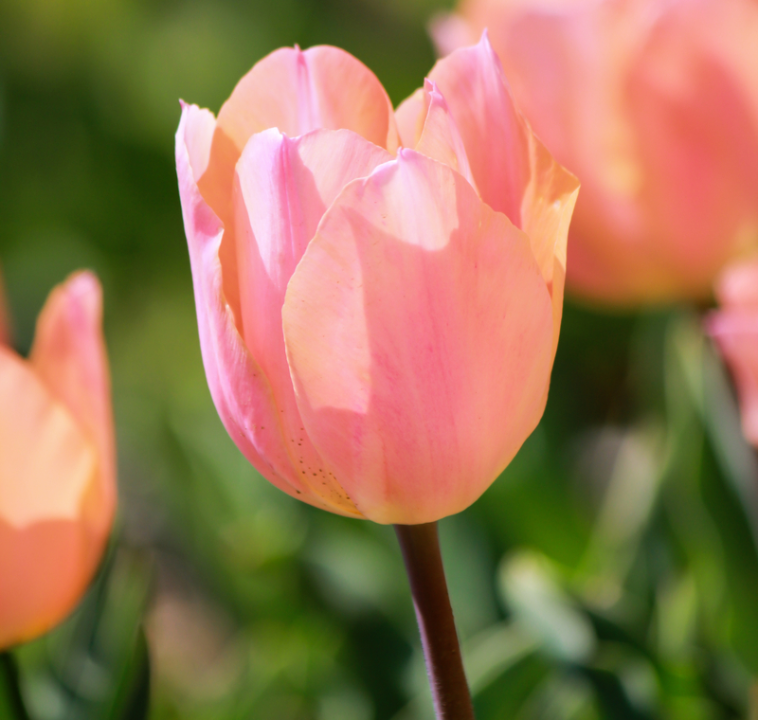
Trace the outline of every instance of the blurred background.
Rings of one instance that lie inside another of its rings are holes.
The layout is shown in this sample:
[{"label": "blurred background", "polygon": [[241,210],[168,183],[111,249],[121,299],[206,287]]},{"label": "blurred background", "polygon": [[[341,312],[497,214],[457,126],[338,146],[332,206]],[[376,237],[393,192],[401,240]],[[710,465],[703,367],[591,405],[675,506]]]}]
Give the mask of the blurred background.
[{"label": "blurred background", "polygon": [[[217,111],[240,77],[260,58],[280,45],[332,43],[351,51],[377,73],[396,105],[420,85],[435,56],[425,28],[431,16],[452,3],[428,0],[0,0],[0,259],[8,291],[17,350],[28,352],[36,316],[50,288],[76,268],[92,267],[103,280],[119,449],[120,519],[100,574],[79,609],[61,628],[15,652],[30,720],[425,720],[432,713],[413,610],[393,529],[332,516],[288,498],[257,476],[227,437],[210,400],[200,359],[190,274],[172,156],[181,98]],[[729,381],[700,329],[700,317],[683,307],[639,314],[608,314],[568,302],[546,414],[509,469],[471,509],[439,524],[450,587],[479,720],[747,719],[752,682],[758,675],[758,472],[753,454],[743,442]],[[11,717],[9,690],[0,682],[0,718]]]}]

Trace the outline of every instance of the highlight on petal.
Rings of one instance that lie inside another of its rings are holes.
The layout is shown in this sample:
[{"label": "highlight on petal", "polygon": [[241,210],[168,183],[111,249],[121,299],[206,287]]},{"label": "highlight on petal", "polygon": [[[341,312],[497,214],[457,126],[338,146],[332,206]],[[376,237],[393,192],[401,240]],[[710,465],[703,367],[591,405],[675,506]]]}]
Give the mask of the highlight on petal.
[{"label": "highlight on petal", "polygon": [[[104,542],[111,527],[116,501],[116,466],[109,369],[102,329],[102,292],[97,278],[89,272],[81,272],[73,275],[64,283],[52,291],[38,319],[34,342],[29,360],[37,375],[55,398],[67,408],[81,430],[97,450],[98,480],[90,489],[84,510],[94,538]],[[93,542],[93,552],[98,558],[102,547]]]},{"label": "highlight on petal", "polygon": [[97,448],[79,427],[75,419],[62,402],[51,393],[28,364],[8,349],[0,347],[0,521],[0,649],[31,638],[50,628],[68,614],[89,582],[99,559],[102,545],[93,547],[91,518],[82,518],[82,510],[93,487],[99,483],[100,465]]},{"label": "highlight on petal", "polygon": [[543,411],[552,359],[553,328],[551,300],[527,237],[502,214],[487,208],[466,180],[450,168],[411,150],[400,150],[397,159],[379,167],[367,179],[351,182],[328,210],[289,283],[283,311],[284,338],[298,403],[308,435],[337,473],[355,504],[367,518],[384,523],[422,523],[458,512],[476,500],[503,469],[538,422]]},{"label": "highlight on petal", "polygon": [[231,267],[219,256],[223,238],[233,227],[226,229],[199,191],[193,171],[187,139],[211,129],[203,120],[197,108],[188,105],[184,110],[176,138],[176,160],[185,229],[189,247],[202,356],[211,394],[222,421],[233,440],[253,466],[267,479],[283,491],[306,502],[338,513],[354,515],[355,511],[350,502],[339,499],[329,502],[312,492],[295,468],[282,433],[281,409],[276,405],[268,379],[247,348],[238,328],[236,318],[225,293],[227,272],[236,272],[236,256]]}]

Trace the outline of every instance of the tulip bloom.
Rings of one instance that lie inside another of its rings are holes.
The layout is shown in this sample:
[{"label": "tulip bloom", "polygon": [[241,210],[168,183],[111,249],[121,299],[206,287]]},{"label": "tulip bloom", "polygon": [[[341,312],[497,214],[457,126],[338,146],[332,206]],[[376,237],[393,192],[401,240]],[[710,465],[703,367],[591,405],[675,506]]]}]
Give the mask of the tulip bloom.
[{"label": "tulip bloom", "polygon": [[413,524],[433,521],[461,510],[477,499],[508,463],[542,417],[561,318],[567,229],[578,187],[576,179],[556,164],[514,107],[499,63],[485,36],[478,46],[462,49],[436,65],[425,84],[395,112],[377,78],[355,58],[334,47],[280,49],[259,62],[238,84],[216,119],[209,111],[185,104],[176,139],[177,172],[192,269],[202,353],[211,393],[225,426],[240,449],[261,474],[286,493],[332,512],[387,523]]},{"label": "tulip bloom", "polygon": [[705,325],[731,370],[737,387],[741,409],[743,433],[750,443],[758,447],[758,258],[749,262],[730,267],[721,276],[716,288],[716,294],[722,310],[711,313]]},{"label": "tulip bloom", "polygon": [[751,0],[462,0],[458,14],[437,20],[431,29],[443,54],[488,28],[522,110],[556,158],[580,178],[583,188],[572,225],[567,280],[570,291],[598,301],[627,305],[709,297],[714,279],[725,264],[758,249],[758,66],[754,54],[758,43],[758,3]]},{"label": "tulip bloom", "polygon": [[0,649],[32,639],[59,623],[73,608],[84,593],[101,558],[112,523],[115,505],[115,456],[107,360],[101,329],[101,289],[95,277],[84,271],[73,276],[52,292],[38,320],[34,344],[28,361],[21,358],[7,346],[0,346]]}]

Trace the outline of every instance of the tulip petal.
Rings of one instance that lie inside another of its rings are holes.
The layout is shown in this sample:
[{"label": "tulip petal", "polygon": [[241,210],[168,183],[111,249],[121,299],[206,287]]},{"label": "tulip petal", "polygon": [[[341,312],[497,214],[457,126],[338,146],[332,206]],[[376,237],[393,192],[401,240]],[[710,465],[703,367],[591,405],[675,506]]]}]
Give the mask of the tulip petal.
[{"label": "tulip petal", "polygon": [[436,64],[429,76],[438,86],[447,103],[463,141],[473,177],[483,200],[494,209],[504,213],[529,236],[537,260],[552,296],[555,325],[554,348],[557,342],[563,303],[563,291],[566,268],[566,249],[568,229],[578,192],[579,182],[575,177],[556,162],[530,128],[515,106],[499,60],[492,48],[485,30],[478,45],[457,50]]},{"label": "tulip petal", "polygon": [[758,310],[758,258],[749,262],[739,263],[729,267],[723,271],[716,284],[715,292],[720,305],[727,309],[736,308],[747,310]]},{"label": "tulip petal", "polygon": [[399,150],[397,159],[379,167],[369,178],[349,184],[327,212],[288,286],[283,313],[284,337],[299,406],[309,437],[337,472],[352,499],[367,518],[384,523],[423,523],[460,511],[476,499],[504,468],[542,416],[549,378],[553,332],[551,301],[527,238],[505,216],[488,208],[464,179],[448,167],[409,150]]},{"label": "tulip petal", "polygon": [[[328,505],[301,481],[288,454],[279,419],[281,412],[276,406],[267,378],[248,350],[238,330],[235,315],[226,298],[220,250],[225,232],[223,224],[205,201],[196,184],[189,148],[194,135],[212,131],[213,125],[206,120],[210,113],[188,105],[184,109],[176,137],[176,160],[185,229],[189,247],[202,356],[211,394],[222,421],[233,440],[252,465],[271,483],[292,496],[333,512],[351,514],[350,510]],[[194,144],[200,148],[204,144],[199,141]]]},{"label": "tulip petal", "polygon": [[81,515],[92,487],[98,484],[100,473],[97,449],[80,429],[71,413],[47,388],[28,364],[6,348],[0,348],[0,524],[0,649],[31,638],[55,625],[70,611],[91,579],[102,549],[102,543],[93,546],[91,518]]},{"label": "tulip petal", "polygon": [[34,343],[29,359],[36,373],[54,397],[68,409],[82,431],[97,450],[98,478],[90,490],[84,510],[94,539],[92,546],[93,553],[100,558],[102,546],[110,530],[116,503],[116,466],[109,372],[106,350],[102,332],[102,291],[95,276],[87,272],[79,272],[52,291],[38,319]]},{"label": "tulip petal", "polygon": [[414,149],[421,135],[426,117],[426,109],[425,88],[420,88],[400,104],[395,112],[395,116],[401,143],[403,147]]},{"label": "tulip petal", "polygon": [[343,50],[328,46],[317,46],[304,51],[296,48],[280,48],[260,61],[244,76],[220,111],[212,143],[210,163],[207,171],[199,180],[199,187],[206,200],[226,226],[235,165],[249,138],[254,134],[274,127],[293,138],[319,128],[352,130],[373,143],[394,153],[399,143],[391,101],[376,76],[361,62]]},{"label": "tulip petal", "polygon": [[472,175],[463,141],[448,108],[447,103],[434,82],[426,79],[424,87],[424,94],[426,113],[423,128],[415,149],[426,156],[444,163],[451,167],[465,177],[475,190],[477,186]]},{"label": "tulip petal", "polygon": [[324,463],[303,431],[285,352],[281,314],[287,285],[325,211],[348,182],[367,175],[377,166],[392,159],[388,152],[349,130],[319,130],[293,140],[274,128],[252,136],[238,162],[235,189],[237,247],[240,276],[242,319],[245,343],[270,383],[275,403],[280,410],[285,439],[289,441],[289,452],[305,481],[317,495],[339,504],[345,504],[344,491],[323,467]]}]

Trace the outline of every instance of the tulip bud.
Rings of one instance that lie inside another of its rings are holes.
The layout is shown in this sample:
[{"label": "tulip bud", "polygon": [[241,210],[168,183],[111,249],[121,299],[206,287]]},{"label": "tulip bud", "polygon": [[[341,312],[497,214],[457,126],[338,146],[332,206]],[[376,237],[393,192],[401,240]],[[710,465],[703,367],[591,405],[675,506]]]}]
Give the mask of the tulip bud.
[{"label": "tulip bud", "polygon": [[686,2],[651,0],[461,0],[457,14],[440,18],[431,27],[441,53],[447,52],[488,27],[518,101],[535,130],[559,160],[582,180],[583,188],[572,225],[567,282],[573,293],[602,302],[628,305],[708,298],[721,267],[758,249],[758,69],[754,50],[758,45],[758,4],[753,0],[690,0]]},{"label": "tulip bud", "polygon": [[505,467],[542,416],[561,320],[567,230],[578,188],[577,180],[554,161],[513,105],[501,67],[485,35],[479,45],[459,51],[436,65],[425,85],[394,112],[380,81],[356,59],[337,48],[281,49],[261,61],[242,79],[216,119],[209,111],[185,104],[176,139],[177,172],[193,276],[202,354],[211,393],[225,427],[244,454],[262,475],[291,496],[336,513],[385,523],[422,524],[458,512],[476,500]]},{"label": "tulip bud", "polygon": [[52,291],[38,319],[33,348],[27,361],[6,347],[0,347],[0,649],[32,639],[59,623],[81,599],[100,561],[112,523],[116,501],[114,441],[107,360],[101,327],[101,290],[97,279],[89,272],[79,272]]}]

